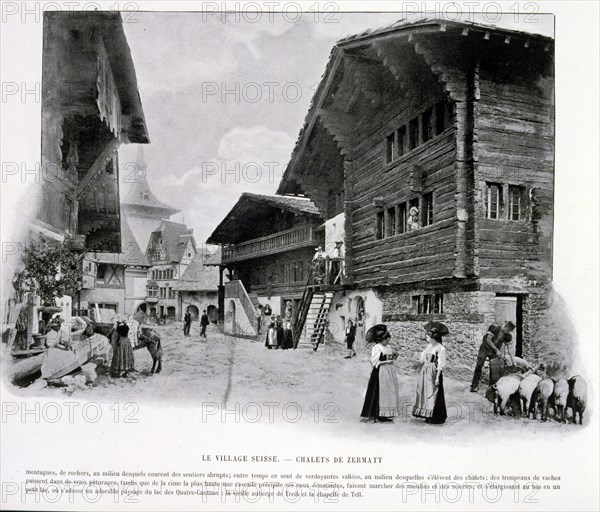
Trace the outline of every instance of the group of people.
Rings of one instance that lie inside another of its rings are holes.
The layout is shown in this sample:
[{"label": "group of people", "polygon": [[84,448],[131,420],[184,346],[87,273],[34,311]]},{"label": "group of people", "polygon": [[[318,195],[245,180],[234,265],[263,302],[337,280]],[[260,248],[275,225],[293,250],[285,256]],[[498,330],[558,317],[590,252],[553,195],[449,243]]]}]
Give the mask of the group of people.
[{"label": "group of people", "polygon": [[[371,353],[371,360],[372,369],[360,417],[366,418],[373,422],[388,422],[400,414],[399,386],[397,374],[394,362],[399,355],[389,346],[391,336],[385,324],[378,324],[369,329],[366,336],[367,341],[375,343]],[[422,366],[417,381],[415,402],[412,413],[416,418],[424,418],[426,423],[440,424],[445,422],[447,415],[443,383],[443,370],[446,365],[446,350],[442,342],[444,336],[448,334],[448,328],[440,322],[430,322],[424,325],[427,344],[420,356]]]},{"label": "group of people", "polygon": [[[285,306],[284,319],[279,315],[271,315],[266,334],[265,346],[269,349],[289,349],[294,348],[293,344],[292,325],[292,305],[291,301],[287,301]],[[269,312],[271,312],[269,307]]]},{"label": "group of people", "polygon": [[[207,328],[210,323],[210,321],[206,310],[203,310],[200,320],[200,333],[198,337],[206,339],[207,338],[206,331]],[[190,336],[191,325],[192,323],[192,318],[190,308],[188,307],[185,312],[183,322],[183,326],[184,336]]]},{"label": "group of people", "polygon": [[315,282],[325,284],[339,284],[344,274],[344,267],[343,262],[344,254],[343,241],[337,241],[332,249],[328,252],[324,251],[322,247],[318,246],[315,250],[312,263],[313,274]]},{"label": "group of people", "polygon": [[[370,360],[372,368],[362,409],[361,416],[375,422],[388,422],[400,414],[398,379],[394,363],[398,355],[389,345],[391,337],[386,325],[379,324],[369,329],[366,336],[367,342],[374,342]],[[412,413],[416,418],[424,418],[426,423],[441,424],[447,420],[443,378],[443,373],[446,366],[446,349],[443,343],[443,337],[449,334],[448,328],[442,322],[428,322],[424,327],[426,334],[426,345],[420,355],[421,368],[418,376]],[[515,328],[514,323],[508,321],[500,325],[490,325],[479,348],[473,379],[471,385],[471,392],[477,392],[484,365],[487,359],[502,358],[513,358],[509,348],[512,341],[511,333]],[[349,320],[345,338],[353,340],[352,326]],[[349,350],[353,345],[347,341]]]}]

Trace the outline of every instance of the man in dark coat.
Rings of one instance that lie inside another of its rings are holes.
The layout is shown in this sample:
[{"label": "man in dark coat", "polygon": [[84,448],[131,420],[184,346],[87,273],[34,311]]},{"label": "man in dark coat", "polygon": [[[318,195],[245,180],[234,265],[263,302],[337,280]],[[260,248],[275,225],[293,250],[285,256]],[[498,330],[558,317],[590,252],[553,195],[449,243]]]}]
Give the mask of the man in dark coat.
[{"label": "man in dark coat", "polygon": [[206,310],[203,310],[203,313],[201,317],[200,324],[201,329],[200,333],[200,337],[202,337],[205,339],[207,338],[206,333],[206,329],[210,322],[207,314]]},{"label": "man in dark coat", "polygon": [[184,336],[188,336],[190,335],[191,321],[192,321],[191,316],[189,309],[188,307],[184,315]]},{"label": "man in dark coat", "polygon": [[510,333],[515,330],[515,326],[512,322],[508,321],[501,326],[497,325],[490,325],[484,337],[479,349],[476,365],[471,385],[471,392],[477,392],[482,372],[483,367],[487,358],[494,359],[492,358],[502,356],[502,349],[508,344],[512,343],[512,337]]}]

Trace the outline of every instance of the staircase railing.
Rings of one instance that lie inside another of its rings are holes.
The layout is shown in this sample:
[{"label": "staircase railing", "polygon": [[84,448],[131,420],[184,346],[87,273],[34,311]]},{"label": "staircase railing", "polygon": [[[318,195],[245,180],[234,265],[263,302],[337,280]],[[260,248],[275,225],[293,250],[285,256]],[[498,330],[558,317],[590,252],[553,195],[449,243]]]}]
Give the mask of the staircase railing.
[{"label": "staircase railing", "polygon": [[225,298],[238,298],[243,308],[250,323],[257,332],[257,312],[242,282],[238,280],[225,283]]},{"label": "staircase railing", "polygon": [[308,276],[300,303],[294,319],[293,328],[293,345],[295,349],[298,345],[310,306],[314,292],[314,289],[311,287],[313,279],[313,270],[311,269]]}]

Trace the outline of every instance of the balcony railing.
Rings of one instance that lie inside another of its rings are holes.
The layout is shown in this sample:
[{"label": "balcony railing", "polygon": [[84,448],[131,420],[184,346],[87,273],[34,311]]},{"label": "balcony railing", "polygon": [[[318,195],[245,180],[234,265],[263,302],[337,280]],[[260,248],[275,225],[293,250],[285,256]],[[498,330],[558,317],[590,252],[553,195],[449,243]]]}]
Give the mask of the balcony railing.
[{"label": "balcony railing", "polygon": [[223,248],[222,255],[222,262],[227,263],[255,258],[270,255],[308,246],[317,246],[319,243],[315,234],[312,226],[302,226],[264,237],[244,242]]}]

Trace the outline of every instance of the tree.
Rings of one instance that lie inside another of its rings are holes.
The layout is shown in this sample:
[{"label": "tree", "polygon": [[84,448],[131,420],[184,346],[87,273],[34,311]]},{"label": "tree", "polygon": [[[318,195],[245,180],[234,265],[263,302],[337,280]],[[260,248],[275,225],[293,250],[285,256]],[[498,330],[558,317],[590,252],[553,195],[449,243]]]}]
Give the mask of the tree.
[{"label": "tree", "polygon": [[24,269],[16,273],[13,283],[17,292],[27,291],[39,293],[43,306],[55,306],[55,298],[59,298],[66,294],[73,294],[82,288],[83,276],[81,263],[83,255],[73,251],[69,242],[60,243],[55,241],[42,240],[30,241],[23,253],[23,261]]}]

